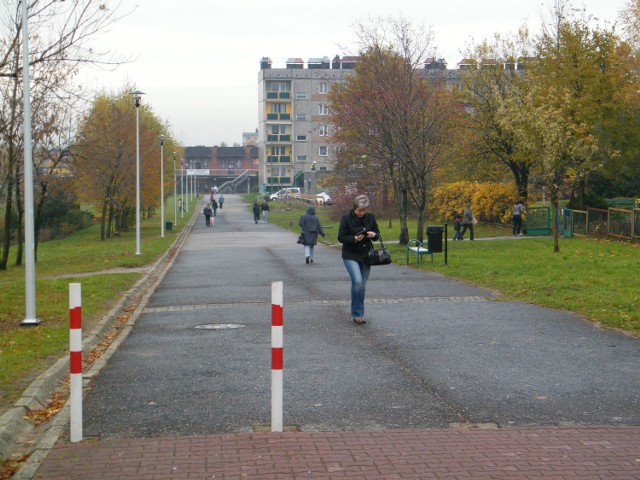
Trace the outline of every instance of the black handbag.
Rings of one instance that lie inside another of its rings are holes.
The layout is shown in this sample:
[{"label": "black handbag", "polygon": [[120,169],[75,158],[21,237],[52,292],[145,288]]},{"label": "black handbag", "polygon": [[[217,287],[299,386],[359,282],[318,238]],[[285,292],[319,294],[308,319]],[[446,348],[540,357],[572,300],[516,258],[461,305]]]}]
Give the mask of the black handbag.
[{"label": "black handbag", "polygon": [[373,249],[373,242],[369,242],[371,247],[366,258],[365,257],[364,263],[371,266],[380,265],[387,265],[392,263],[391,255],[384,245],[380,233],[378,233],[378,238],[381,245],[381,249]]},{"label": "black handbag", "polygon": [[300,233],[299,238],[298,236],[297,243],[299,244],[303,244],[304,242],[304,233]]}]

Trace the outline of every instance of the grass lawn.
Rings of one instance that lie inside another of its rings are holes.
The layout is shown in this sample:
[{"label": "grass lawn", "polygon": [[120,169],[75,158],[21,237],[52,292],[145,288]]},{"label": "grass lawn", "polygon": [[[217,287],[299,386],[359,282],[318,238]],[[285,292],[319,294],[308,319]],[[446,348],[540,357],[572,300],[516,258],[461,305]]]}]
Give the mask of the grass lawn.
[{"label": "grass lawn", "polygon": [[[119,267],[140,267],[153,263],[168,250],[194,211],[197,202],[194,198],[193,207],[184,219],[178,218],[178,224],[161,239],[159,215],[141,223],[141,255],[135,255],[136,246],[135,227],[116,237],[101,242],[99,224],[62,239],[39,244],[36,266],[36,317],[41,323],[36,327],[21,327],[20,323],[25,317],[25,273],[23,267],[15,267],[15,246],[10,252],[10,267],[0,274],[0,406],[5,407],[13,403],[32,380],[68,350],[69,326],[69,283],[82,283],[82,295],[83,328],[87,331],[92,323],[100,319],[109,311],[113,304],[144,275],[138,272],[85,276],[74,275],[107,270]],[[170,212],[166,217],[173,220],[173,198],[165,203],[165,213]]]},{"label": "grass lawn", "polygon": [[[553,241],[550,237],[514,240],[448,242],[448,266],[444,265],[442,254],[435,254],[433,263],[425,256],[419,268],[439,273],[498,291],[505,298],[575,312],[604,326],[624,330],[640,337],[640,291],[637,286],[640,282],[640,245],[625,242],[587,238],[560,239],[560,253],[553,253]],[[299,231],[298,218],[306,211],[307,205],[291,202],[270,202],[269,221],[294,231]],[[387,220],[378,218],[378,225],[396,264],[405,264],[405,247],[390,242],[398,240],[399,226],[397,220],[390,229]],[[330,219],[328,212],[331,207],[318,206],[316,210],[328,236],[320,242],[339,245],[336,238],[339,221]],[[478,223],[475,238],[510,236],[510,229]],[[409,230],[411,238],[415,235],[416,222],[410,223]],[[409,262],[416,269],[415,256]],[[451,224],[448,237],[454,236]]]}]

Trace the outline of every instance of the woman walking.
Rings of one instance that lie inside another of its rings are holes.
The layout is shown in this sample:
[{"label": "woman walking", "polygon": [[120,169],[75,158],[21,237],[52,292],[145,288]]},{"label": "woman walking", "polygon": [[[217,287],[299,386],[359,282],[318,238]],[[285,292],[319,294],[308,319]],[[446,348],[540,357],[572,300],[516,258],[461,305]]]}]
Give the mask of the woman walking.
[{"label": "woman walking", "polygon": [[463,211],[462,220],[462,229],[458,240],[463,240],[465,234],[468,228],[470,235],[470,240],[474,241],[474,217],[471,208],[471,203],[467,203],[466,207]]},{"label": "woman walking", "polygon": [[302,215],[299,220],[299,225],[302,229],[302,233],[304,238],[303,242],[305,254],[305,264],[313,263],[313,259],[314,247],[317,243],[318,234],[322,235],[323,239],[325,237],[325,233],[317,216],[314,207],[308,207],[306,214]]},{"label": "woman walking", "polygon": [[367,212],[369,205],[369,198],[364,195],[359,195],[354,200],[352,210],[342,216],[338,233],[338,239],[342,244],[342,255],[343,261],[351,280],[351,317],[355,323],[361,325],[367,322],[364,317],[364,305],[366,285],[371,267],[364,262],[371,247],[371,240],[377,240],[379,231],[378,226],[373,214]]}]

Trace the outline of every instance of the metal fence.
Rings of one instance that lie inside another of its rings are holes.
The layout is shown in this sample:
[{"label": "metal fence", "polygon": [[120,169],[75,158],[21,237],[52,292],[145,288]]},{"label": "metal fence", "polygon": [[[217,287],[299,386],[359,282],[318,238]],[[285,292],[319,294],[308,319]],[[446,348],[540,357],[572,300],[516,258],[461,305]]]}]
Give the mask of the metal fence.
[{"label": "metal fence", "polygon": [[551,207],[531,207],[527,209],[526,214],[525,225],[526,235],[534,236],[547,235],[551,235],[552,232],[551,227]]},{"label": "metal fence", "polygon": [[562,214],[564,236],[568,238],[574,235],[587,235],[601,237],[610,236],[630,240],[640,240],[640,209],[632,209],[614,208],[602,209],[590,208],[586,211],[567,209],[563,209]]}]

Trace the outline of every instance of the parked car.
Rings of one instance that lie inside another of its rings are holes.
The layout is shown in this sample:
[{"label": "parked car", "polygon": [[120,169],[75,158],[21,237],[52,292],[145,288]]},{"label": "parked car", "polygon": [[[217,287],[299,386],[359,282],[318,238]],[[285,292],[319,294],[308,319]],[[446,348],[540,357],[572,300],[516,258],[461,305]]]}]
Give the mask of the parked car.
[{"label": "parked car", "polygon": [[271,194],[269,197],[272,201],[276,200],[280,200],[285,198],[291,196],[299,195],[301,192],[300,188],[296,187],[286,187],[276,192]]}]

